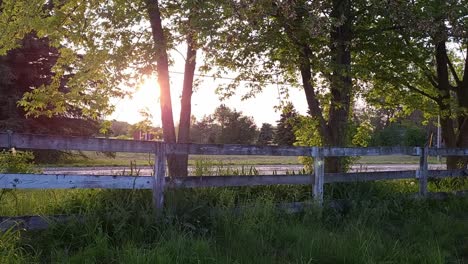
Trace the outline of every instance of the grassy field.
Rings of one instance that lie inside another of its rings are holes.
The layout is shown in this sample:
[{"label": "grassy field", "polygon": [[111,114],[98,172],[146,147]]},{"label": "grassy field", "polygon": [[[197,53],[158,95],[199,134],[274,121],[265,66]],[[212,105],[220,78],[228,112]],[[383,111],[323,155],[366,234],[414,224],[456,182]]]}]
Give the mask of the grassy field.
[{"label": "grassy field", "polygon": [[[66,166],[75,167],[102,166],[129,166],[130,162],[135,162],[139,166],[147,166],[153,164],[154,160],[154,154],[136,153],[116,153],[115,158],[107,157],[101,153],[93,152],[84,152],[87,158],[81,157],[77,157],[62,161],[56,164],[40,164],[41,166],[58,167]],[[300,160],[296,157],[278,156],[253,156],[225,155],[219,156],[197,155],[191,155],[189,161],[190,165],[194,165],[197,160],[209,160],[215,163],[222,163],[226,165],[270,165],[275,164],[290,165],[301,164]],[[374,156],[362,157],[356,160],[355,164],[417,164],[419,161],[419,157],[395,155],[396,156]],[[438,163],[436,157],[429,157],[429,163]],[[442,159],[441,163],[445,163],[445,159]]]},{"label": "grassy field", "polygon": [[[170,192],[167,196],[165,215],[157,220],[152,213],[150,191],[68,190],[34,191],[2,191],[0,207],[0,215],[49,214],[80,214],[86,218],[85,224],[79,222],[57,225],[45,231],[18,231],[10,230],[0,235],[0,263],[237,263],[467,263],[468,256],[468,199],[453,197],[443,201],[419,200],[405,198],[408,193],[416,191],[417,185],[412,181],[391,181],[357,184],[342,184],[326,185],[326,201],[333,199],[347,199],[352,202],[341,208],[311,208],[302,213],[286,214],[275,209],[274,204],[281,201],[308,201],[310,196],[310,186],[285,186],[245,188],[216,188]],[[454,187],[446,183],[437,185],[430,183],[431,191]],[[247,206],[242,212],[232,210],[238,206]]]},{"label": "grassy field", "polygon": [[[0,216],[31,215],[75,215],[85,220],[52,225],[49,229],[41,231],[29,231],[10,229],[0,234],[0,263],[468,263],[468,197],[450,197],[444,200],[415,199],[410,195],[418,191],[418,183],[413,180],[399,180],[325,185],[325,207],[312,206],[301,213],[290,214],[278,210],[275,205],[282,202],[311,201],[311,186],[274,186],[173,190],[167,191],[164,214],[157,218],[152,210],[151,191],[130,190],[0,190]],[[429,191],[447,191],[468,189],[468,182],[457,179],[446,179],[441,181],[429,181]],[[31,169],[26,156],[4,154],[8,163],[0,164],[0,169]],[[329,206],[329,201],[347,201],[340,206]],[[209,163],[199,163],[200,171],[208,169]]]}]

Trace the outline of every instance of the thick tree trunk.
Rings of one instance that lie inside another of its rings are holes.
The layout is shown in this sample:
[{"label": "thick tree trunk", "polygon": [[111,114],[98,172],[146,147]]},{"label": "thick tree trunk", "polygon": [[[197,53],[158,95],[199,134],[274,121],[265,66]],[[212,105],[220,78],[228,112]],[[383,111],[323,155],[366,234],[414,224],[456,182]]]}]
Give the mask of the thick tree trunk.
[{"label": "thick tree trunk", "polygon": [[[330,77],[330,86],[331,98],[328,118],[329,136],[325,138],[325,145],[331,146],[342,147],[346,146],[348,138],[348,124],[351,102],[352,85],[351,70],[351,52],[350,47],[352,39],[352,31],[351,4],[350,0],[333,0],[333,9],[330,16],[338,20],[344,19],[344,22],[334,27],[330,35],[330,50],[332,59],[331,62],[332,73]],[[333,157],[325,159],[325,168],[326,172],[342,172],[346,170],[345,165],[345,159]]]},{"label": "thick tree trunk", "polygon": [[[162,26],[158,0],[146,0],[146,5],[152,31],[153,39],[155,43],[155,48],[157,68],[158,82],[160,89],[160,101],[162,125],[164,142],[169,143],[176,143],[176,137],[173,116],[171,98],[168,61],[167,45]],[[174,175],[177,167],[176,156],[168,156],[168,163],[169,175]]]},{"label": "thick tree trunk", "polygon": [[[183,88],[181,100],[181,107],[178,138],[178,143],[190,143],[191,107],[191,98],[193,90],[193,84],[196,62],[196,56],[197,52],[193,37],[190,33],[187,37],[187,49],[185,65],[184,76]],[[177,176],[188,176],[188,155],[177,155],[177,164],[175,172]]]},{"label": "thick tree trunk", "polygon": [[[312,72],[310,60],[312,53],[308,45],[302,45],[301,50],[302,57],[300,69],[303,85],[310,113],[312,117],[316,118],[319,124],[319,130],[322,141],[325,146],[346,146],[348,137],[348,123],[351,101],[352,85],[351,70],[351,55],[350,46],[352,39],[352,30],[351,4],[350,0],[333,0],[333,8],[331,16],[338,20],[345,19],[344,23],[334,26],[330,35],[330,47],[332,73],[330,76],[330,87],[331,97],[328,117],[328,121],[325,120],[324,116],[312,84]],[[325,172],[341,172],[345,171],[345,164],[342,158],[331,157],[325,159]],[[292,31],[288,27],[287,32]]]},{"label": "thick tree trunk", "polygon": [[[437,75],[437,88],[439,91],[439,97],[440,99],[438,103],[443,116],[441,119],[441,126],[443,139],[446,147],[451,148],[468,148],[468,117],[464,111],[457,111],[458,118],[453,119],[452,115],[453,113],[449,104],[451,97],[451,91],[455,92],[457,101],[460,108],[467,110],[468,108],[468,79],[466,79],[468,76],[464,75],[463,80],[457,87],[452,87],[450,83],[449,70],[449,58],[447,54],[446,43],[444,39],[436,44],[435,48],[435,52]],[[447,169],[452,169],[467,168],[467,159],[463,157],[449,156],[446,160]],[[465,70],[467,69],[467,65],[465,65]],[[468,54],[466,60],[468,62]]]}]

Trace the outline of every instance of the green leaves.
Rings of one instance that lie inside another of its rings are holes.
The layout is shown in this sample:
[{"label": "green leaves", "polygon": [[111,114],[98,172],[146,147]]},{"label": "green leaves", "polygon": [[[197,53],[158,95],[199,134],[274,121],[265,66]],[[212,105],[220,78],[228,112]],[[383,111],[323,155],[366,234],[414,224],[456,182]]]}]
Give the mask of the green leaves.
[{"label": "green leaves", "polygon": [[44,14],[43,8],[44,6],[44,1],[38,0],[25,1],[7,0],[2,0],[0,3],[0,56],[5,54],[8,51],[19,46],[20,42],[25,36],[27,34],[33,30],[38,30],[38,32],[43,32],[39,29],[43,28],[42,22],[42,18]]}]

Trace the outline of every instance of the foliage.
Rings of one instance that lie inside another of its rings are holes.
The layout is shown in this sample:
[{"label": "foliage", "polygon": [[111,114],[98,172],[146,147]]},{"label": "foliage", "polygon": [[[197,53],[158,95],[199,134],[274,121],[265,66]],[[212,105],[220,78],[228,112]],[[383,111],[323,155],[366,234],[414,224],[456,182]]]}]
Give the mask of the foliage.
[{"label": "foliage", "polygon": [[365,121],[360,124],[357,128],[356,134],[353,137],[352,141],[353,145],[360,147],[367,147],[372,137],[372,133],[374,129],[370,123]]},{"label": "foliage", "polygon": [[[440,116],[444,142],[446,147],[468,147],[468,128],[467,124],[468,93],[464,92],[468,89],[467,22],[468,9],[464,1],[426,1],[391,1],[382,5],[373,5],[363,17],[374,26],[371,30],[361,29],[356,31],[359,39],[363,40],[362,53],[355,57],[362,81],[367,83],[366,96],[369,102],[387,107],[400,107],[406,114],[416,109],[423,111],[426,118]],[[449,157],[446,162],[449,169],[457,169],[460,162],[466,168],[467,160],[454,157]]]},{"label": "foliage", "polygon": [[4,150],[0,152],[0,173],[36,173],[37,169],[34,168],[34,164],[32,162],[35,156],[31,152],[15,151],[6,151]]},{"label": "foliage", "polygon": [[[309,116],[304,116],[300,115],[298,118],[298,123],[295,128],[294,131],[296,139],[295,146],[323,146],[323,142],[320,136],[317,128],[318,122],[314,119]],[[348,134],[343,136],[354,139],[360,137],[362,141],[367,136],[364,134],[359,135],[359,133],[364,133],[363,131],[359,132],[359,128],[355,128],[354,124],[350,123],[348,130],[347,128]],[[309,157],[300,157],[301,162],[304,164],[305,169],[309,172],[313,172],[313,158]],[[347,171],[357,158],[355,157],[347,157],[342,159],[342,163],[345,170]],[[350,141],[352,140],[346,139]]]},{"label": "foliage", "polygon": [[[232,82],[219,88],[219,92],[226,97],[231,96],[240,84],[250,89],[242,98],[253,97],[270,84],[275,83],[281,94],[286,94],[289,87],[299,86],[303,89],[308,108],[308,113],[318,124],[316,128],[324,145],[343,146],[349,145],[348,134],[351,104],[355,91],[352,79],[354,74],[351,70],[351,54],[353,43],[354,14],[361,7],[352,1],[296,1],[292,2],[270,1],[224,1],[219,17],[225,21],[223,27],[219,28],[210,40],[210,48],[207,52],[206,58],[207,68],[214,70],[217,75],[230,70],[238,74]],[[327,167],[335,172],[341,170],[340,162],[338,160]],[[293,139],[278,143],[289,145],[293,143]]]},{"label": "foliage", "polygon": [[126,122],[114,120],[112,120],[111,123],[110,129],[110,133],[115,137],[130,137],[131,135],[131,133],[132,125]]},{"label": "foliage", "polygon": [[[30,33],[20,42],[21,46],[15,49],[8,51],[6,55],[0,57],[0,95],[0,129],[34,133],[60,134],[88,136],[98,132],[99,123],[93,120],[88,119],[83,113],[86,104],[78,105],[69,104],[66,102],[62,105],[63,111],[53,117],[49,113],[46,117],[25,119],[29,114],[17,105],[24,95],[29,93],[36,88],[45,85],[49,85],[56,74],[53,69],[59,56],[59,52],[57,48],[50,46],[50,41],[46,38],[38,38],[36,34]],[[68,93],[68,80],[73,74],[69,74],[61,78],[59,90],[64,93]],[[72,71],[72,66],[70,66],[70,71]]]},{"label": "foliage", "polygon": [[55,213],[79,213],[87,219],[83,222],[78,220],[63,224],[56,224],[47,230],[36,232],[7,232],[0,236],[0,259],[2,263],[26,262],[93,263],[99,262],[114,263],[286,263],[328,263],[375,263],[383,260],[393,263],[464,263],[467,259],[466,237],[468,228],[465,223],[467,199],[452,197],[443,201],[415,200],[404,198],[407,192],[415,191],[418,187],[404,181],[392,182],[361,183],[326,186],[335,199],[351,199],[341,206],[326,207],[322,210],[312,207],[301,213],[288,214],[278,210],[274,204],[279,200],[306,200],[310,198],[310,187],[281,186],[230,188],[211,188],[195,190],[181,190],[174,193],[168,192],[166,214],[157,221],[151,211],[151,195],[149,191],[67,190],[39,191],[21,191],[5,196],[0,207],[3,215],[19,212],[23,214],[38,212],[43,215]]},{"label": "foliage", "polygon": [[427,143],[427,138],[425,130],[409,123],[404,123],[400,124],[394,123],[380,131],[376,131],[369,142],[373,146],[423,146]]},{"label": "foliage", "polygon": [[267,145],[272,143],[276,131],[271,124],[267,123],[263,123],[260,130],[256,143],[259,145]]},{"label": "foliage", "polygon": [[222,105],[215,109],[212,115],[205,117],[200,121],[194,123],[191,132],[191,138],[193,142],[200,143],[238,144],[253,144],[257,136],[257,128],[252,117],[244,116],[241,112],[231,109],[224,105]]},{"label": "foliage", "polygon": [[[28,34],[19,42],[20,46],[7,52],[4,56],[0,56],[0,107],[0,131],[12,130],[13,132],[59,135],[90,136],[98,134],[100,125],[98,121],[90,119],[83,115],[82,110],[79,106],[66,104],[64,106],[65,110],[61,113],[54,116],[28,117],[28,113],[22,108],[17,105],[24,95],[34,89],[41,86],[50,84],[55,74],[53,68],[59,56],[57,48],[50,46],[48,38],[38,38],[35,33]],[[48,150],[33,150],[36,162],[41,162],[54,163],[73,154],[65,151]],[[67,80],[71,75],[67,75],[62,78],[59,90],[64,93],[68,93]]]},{"label": "foliage", "polygon": [[[292,103],[293,102],[288,102],[283,108],[280,118],[277,122],[277,126],[276,131],[274,137],[274,143],[279,144],[277,145],[292,146],[296,141],[295,130],[299,128],[299,116]],[[301,128],[302,130],[302,125]]]}]

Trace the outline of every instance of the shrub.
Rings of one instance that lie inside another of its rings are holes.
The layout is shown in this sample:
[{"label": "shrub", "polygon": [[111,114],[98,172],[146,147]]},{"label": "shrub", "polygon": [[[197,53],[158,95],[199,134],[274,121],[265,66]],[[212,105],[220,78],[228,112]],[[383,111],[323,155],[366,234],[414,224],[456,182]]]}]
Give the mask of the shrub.
[{"label": "shrub", "polygon": [[4,150],[0,152],[0,173],[33,173],[37,172],[32,161],[34,160],[34,156],[32,152],[14,151],[6,151]]}]

